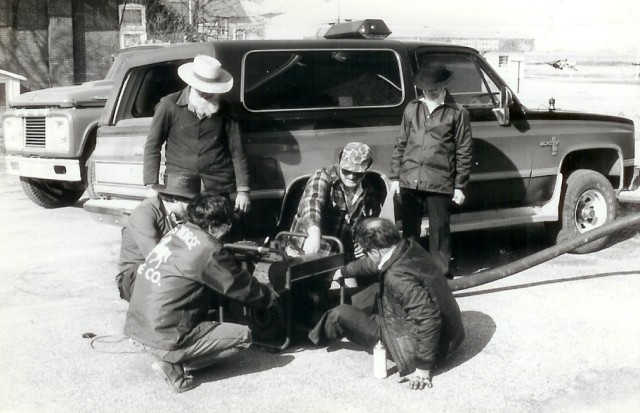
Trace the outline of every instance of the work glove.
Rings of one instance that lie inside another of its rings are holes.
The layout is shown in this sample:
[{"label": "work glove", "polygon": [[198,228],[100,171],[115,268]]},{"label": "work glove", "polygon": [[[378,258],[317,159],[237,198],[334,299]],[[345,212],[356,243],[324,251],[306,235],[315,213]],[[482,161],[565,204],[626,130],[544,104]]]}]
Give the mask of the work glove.
[{"label": "work glove", "polygon": [[321,233],[320,228],[316,226],[311,226],[307,231],[309,236],[304,240],[303,250],[305,254],[311,254],[316,253],[320,250],[321,240]]},{"label": "work glove", "polygon": [[399,195],[400,193],[400,182],[395,180],[393,181],[391,181],[389,189],[390,192],[396,195]]},{"label": "work glove", "polygon": [[452,199],[453,202],[458,205],[462,205],[463,204],[465,200],[465,196],[462,190],[460,189],[455,189],[454,192]]}]

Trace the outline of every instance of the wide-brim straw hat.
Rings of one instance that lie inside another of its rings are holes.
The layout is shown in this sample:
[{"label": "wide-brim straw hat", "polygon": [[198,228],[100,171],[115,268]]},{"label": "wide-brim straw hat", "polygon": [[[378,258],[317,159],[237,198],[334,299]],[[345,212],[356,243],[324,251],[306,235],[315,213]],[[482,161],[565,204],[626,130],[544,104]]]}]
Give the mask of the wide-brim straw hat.
[{"label": "wide-brim straw hat", "polygon": [[200,91],[207,93],[215,93],[219,94],[228,92],[233,86],[233,78],[231,74],[221,67],[221,63],[216,59],[210,56],[204,55],[197,55],[192,62],[186,63],[182,65],[178,68],[178,76],[190,86]]},{"label": "wide-brim straw hat", "polygon": [[451,80],[453,75],[451,71],[450,72],[442,62],[426,62],[416,74],[413,79],[415,86],[423,90],[431,90],[447,84]]}]

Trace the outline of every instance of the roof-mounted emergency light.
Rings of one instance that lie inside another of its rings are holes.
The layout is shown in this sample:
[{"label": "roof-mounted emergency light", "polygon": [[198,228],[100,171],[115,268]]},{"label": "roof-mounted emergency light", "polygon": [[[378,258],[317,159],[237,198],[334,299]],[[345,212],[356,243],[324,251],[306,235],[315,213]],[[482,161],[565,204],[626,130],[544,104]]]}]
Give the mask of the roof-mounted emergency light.
[{"label": "roof-mounted emergency light", "polygon": [[325,34],[323,38],[330,39],[384,39],[392,33],[382,19],[367,19],[362,20],[335,24],[330,27]]}]

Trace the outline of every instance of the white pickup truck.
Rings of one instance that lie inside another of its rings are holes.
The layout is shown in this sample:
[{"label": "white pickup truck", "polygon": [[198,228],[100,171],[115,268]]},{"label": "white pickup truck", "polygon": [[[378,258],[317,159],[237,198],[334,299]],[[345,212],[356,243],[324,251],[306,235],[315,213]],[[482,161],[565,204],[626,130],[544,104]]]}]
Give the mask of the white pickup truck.
[{"label": "white pickup truck", "polygon": [[159,48],[167,45],[158,43],[122,49],[115,54],[113,63],[104,79],[71,86],[56,87],[33,91],[19,95],[10,102],[9,108],[1,117],[1,124],[4,129],[6,156],[6,162],[8,173],[19,177],[24,191],[29,198],[38,205],[47,208],[53,208],[73,204],[82,196],[86,187],[86,162],[95,148],[97,124],[108,97],[112,90],[114,77],[128,56],[141,49]]}]

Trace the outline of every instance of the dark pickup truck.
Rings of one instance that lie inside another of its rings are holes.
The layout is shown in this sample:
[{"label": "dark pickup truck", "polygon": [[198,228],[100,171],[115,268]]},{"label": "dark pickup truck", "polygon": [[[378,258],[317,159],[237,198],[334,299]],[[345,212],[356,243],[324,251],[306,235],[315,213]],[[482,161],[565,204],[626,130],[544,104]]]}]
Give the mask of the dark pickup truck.
[{"label": "dark pickup truck", "polygon": [[[627,118],[554,110],[532,110],[524,106],[480,53],[469,47],[424,42],[381,39],[388,30],[382,21],[366,20],[330,30],[324,38],[289,41],[225,41],[176,45],[129,56],[119,70],[99,123],[96,147],[89,163],[89,192],[96,198],[85,203],[84,208],[103,220],[122,224],[133,207],[145,196],[142,174],[143,149],[156,104],[162,96],[185,87],[177,75],[177,67],[200,54],[215,56],[235,76],[234,88],[224,97],[231,103],[242,126],[244,146],[250,162],[252,209],[244,227],[259,235],[287,228],[306,179],[314,170],[336,161],[341,148],[349,141],[364,141],[372,147],[375,161],[372,170],[382,186],[388,187],[387,173],[402,113],[408,102],[420,95],[412,83],[413,74],[425,61],[441,60],[454,75],[447,87],[454,98],[470,112],[473,136],[472,171],[465,204],[452,217],[452,231],[461,231],[544,222],[559,241],[615,220],[618,198],[637,199],[634,183],[637,172],[634,161],[634,124]],[[606,237],[577,250],[585,253],[603,247]]]}]

